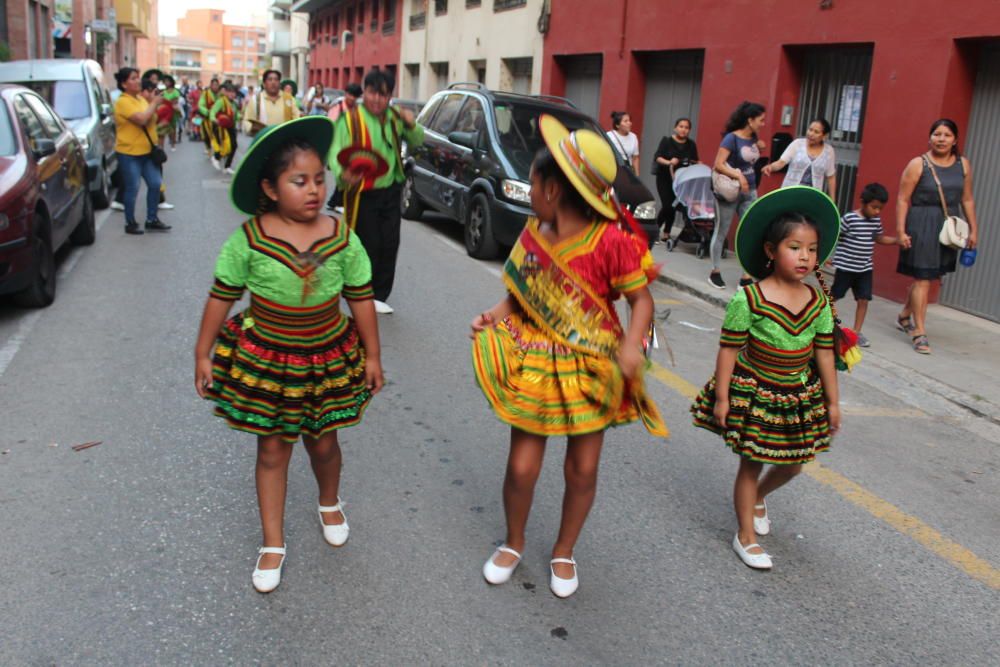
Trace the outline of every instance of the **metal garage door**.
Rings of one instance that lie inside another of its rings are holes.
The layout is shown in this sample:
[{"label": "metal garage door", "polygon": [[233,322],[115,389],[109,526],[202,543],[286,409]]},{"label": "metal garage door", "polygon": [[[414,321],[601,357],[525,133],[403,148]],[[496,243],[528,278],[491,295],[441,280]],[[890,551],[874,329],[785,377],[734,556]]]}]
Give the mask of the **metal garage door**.
[{"label": "metal garage door", "polygon": [[957,272],[944,278],[941,294],[941,303],[1000,322],[1000,253],[1000,228],[994,223],[1000,219],[1000,190],[995,185],[1000,182],[1000,153],[996,150],[1000,143],[1000,45],[991,45],[983,48],[974,93],[967,140],[960,142],[973,166],[976,219],[980,221],[979,258],[971,269],[959,266]]},{"label": "metal garage door", "polygon": [[558,61],[566,77],[565,90],[565,96],[575,104],[585,113],[596,119],[600,108],[600,96],[602,69],[602,57],[598,54],[561,57]]},{"label": "metal garage door", "polygon": [[[689,117],[692,121],[692,139],[697,139],[703,59],[703,51],[674,51],[643,54],[640,59],[645,76],[646,88],[642,131],[640,138],[641,179],[655,193],[655,177],[651,174],[652,160],[661,138],[671,134],[675,120],[680,117]],[[699,156],[703,161],[712,159],[717,145],[702,146],[698,144]]]}]

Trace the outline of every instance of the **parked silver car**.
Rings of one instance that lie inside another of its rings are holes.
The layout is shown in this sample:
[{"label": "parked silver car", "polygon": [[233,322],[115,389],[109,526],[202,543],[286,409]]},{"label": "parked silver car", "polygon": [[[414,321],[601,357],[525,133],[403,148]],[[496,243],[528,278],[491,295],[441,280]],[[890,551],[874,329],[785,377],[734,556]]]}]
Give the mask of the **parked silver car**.
[{"label": "parked silver car", "polygon": [[86,156],[89,190],[95,208],[106,208],[110,203],[110,190],[112,175],[117,167],[117,157],[115,151],[116,133],[110,96],[104,84],[104,74],[100,64],[91,60],[49,59],[0,63],[0,83],[18,83],[34,90],[42,96],[62,118],[81,142]]}]

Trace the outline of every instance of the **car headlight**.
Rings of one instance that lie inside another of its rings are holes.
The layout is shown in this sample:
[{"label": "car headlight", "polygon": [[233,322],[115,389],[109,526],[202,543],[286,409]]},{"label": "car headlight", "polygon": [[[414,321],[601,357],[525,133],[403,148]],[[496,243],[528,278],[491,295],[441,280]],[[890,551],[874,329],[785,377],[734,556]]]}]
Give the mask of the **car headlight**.
[{"label": "car headlight", "polygon": [[530,204],[530,184],[515,180],[504,179],[501,184],[503,196],[510,200]]},{"label": "car headlight", "polygon": [[652,220],[656,218],[656,204],[655,200],[640,203],[634,210],[633,214],[636,219],[648,220]]}]

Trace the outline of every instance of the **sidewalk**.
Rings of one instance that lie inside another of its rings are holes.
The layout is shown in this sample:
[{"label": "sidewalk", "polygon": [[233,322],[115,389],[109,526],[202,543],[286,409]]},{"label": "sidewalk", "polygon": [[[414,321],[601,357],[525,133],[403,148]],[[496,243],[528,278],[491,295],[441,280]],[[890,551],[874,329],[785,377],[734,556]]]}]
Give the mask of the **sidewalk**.
[{"label": "sidewalk", "polygon": [[[871,347],[864,349],[861,365],[880,370],[892,377],[883,387],[901,395],[911,388],[921,389],[960,407],[969,416],[975,415],[1000,426],[1000,324],[935,304],[929,306],[927,326],[933,354],[920,355],[913,351],[908,338],[894,326],[901,304],[876,296],[870,304],[863,331],[871,342]],[[665,263],[659,280],[723,309],[735,291],[741,272],[733,252],[722,263],[722,275],[728,286],[723,290],[712,287],[707,280],[711,266],[709,258],[696,259],[693,244],[679,244],[673,252],[668,252],[663,244],[657,243],[653,250],[655,261]],[[849,294],[837,303],[839,315],[846,326],[853,326],[855,307],[853,297]]]}]

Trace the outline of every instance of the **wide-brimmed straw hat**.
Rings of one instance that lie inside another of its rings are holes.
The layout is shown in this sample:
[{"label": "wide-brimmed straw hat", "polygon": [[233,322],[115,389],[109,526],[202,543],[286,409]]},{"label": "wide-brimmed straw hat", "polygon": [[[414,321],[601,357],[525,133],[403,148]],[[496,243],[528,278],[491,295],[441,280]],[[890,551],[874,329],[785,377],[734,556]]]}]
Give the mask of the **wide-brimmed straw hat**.
[{"label": "wide-brimmed straw hat", "polygon": [[797,213],[813,221],[819,229],[819,244],[816,261],[821,265],[830,257],[838,241],[840,229],[840,213],[832,199],[820,190],[807,186],[792,186],[775,190],[756,199],[741,218],[736,234],[735,243],[738,260],[747,273],[759,279],[769,274],[767,267],[768,260],[763,247],[767,228],[773,220],[786,213]]},{"label": "wide-brimmed straw hat", "polygon": [[261,170],[277,149],[292,139],[303,139],[314,146],[322,160],[328,154],[333,140],[334,128],[333,122],[325,116],[306,116],[276,125],[267,127],[257,134],[237,168],[230,185],[230,197],[233,204],[239,211],[249,215],[256,215],[260,194],[260,182]]},{"label": "wide-brimmed straw hat", "polygon": [[581,129],[570,132],[561,122],[551,115],[543,114],[539,120],[539,126],[546,145],[569,181],[591,207],[601,215],[610,220],[618,219],[618,212],[612,189],[617,173],[617,164],[611,147],[605,138],[592,130]]}]

